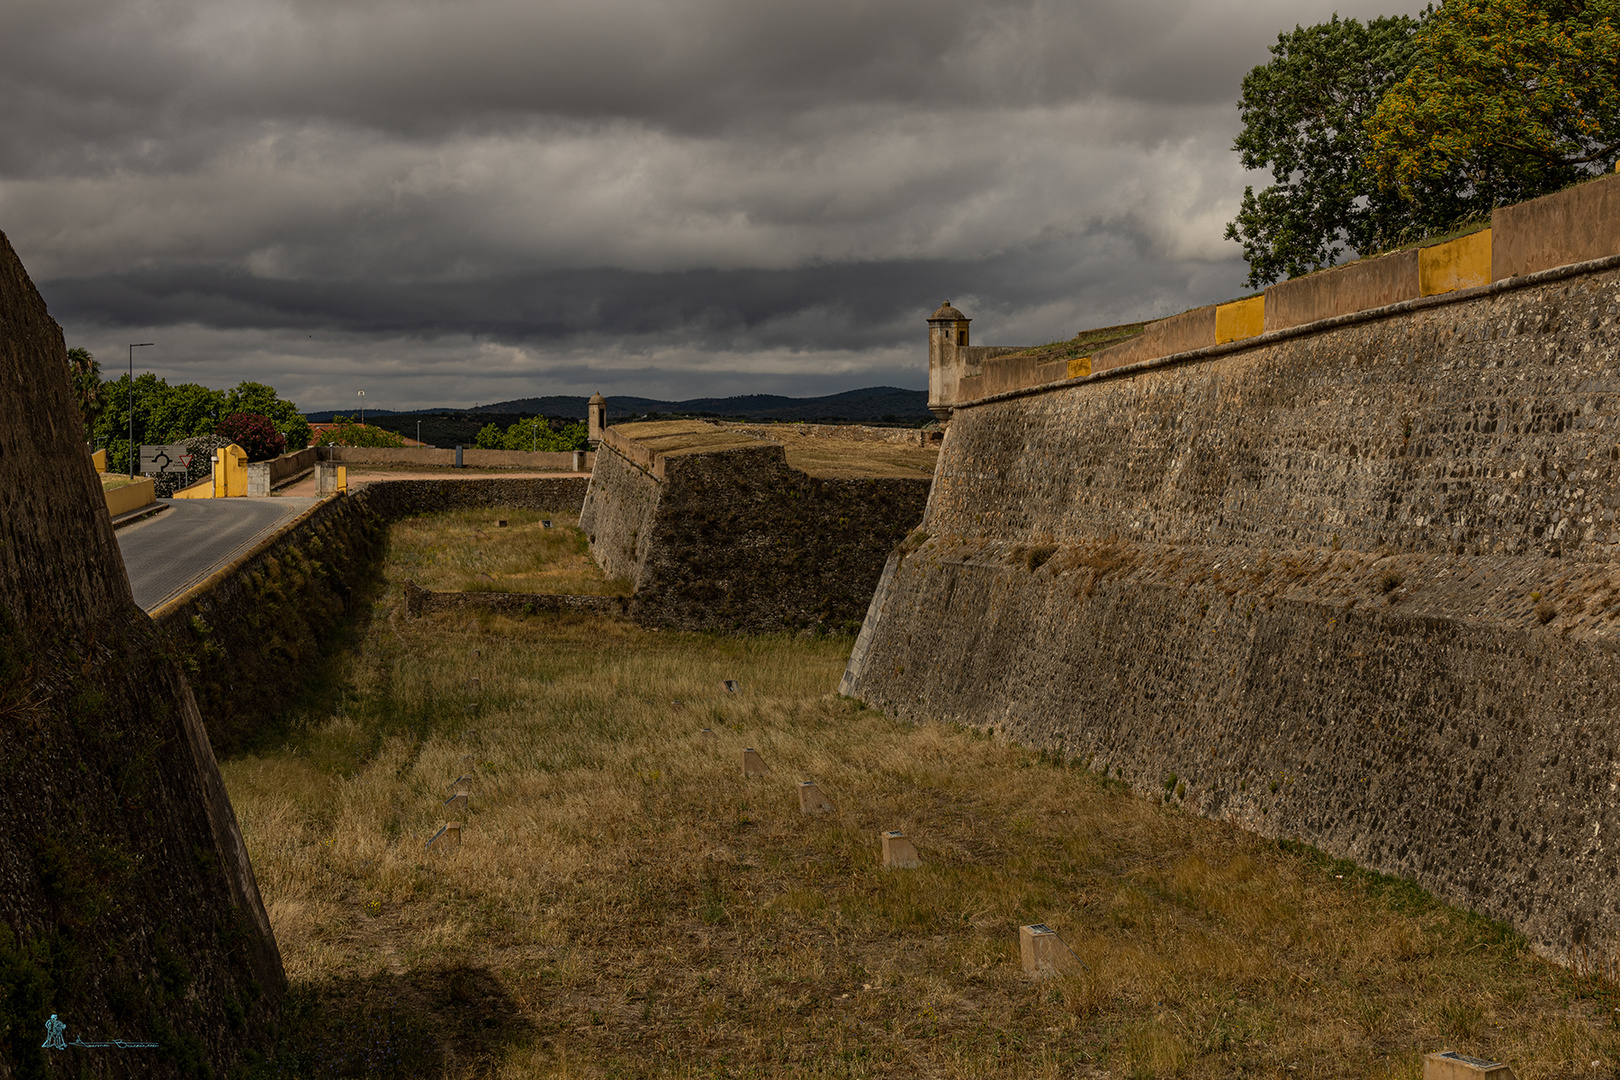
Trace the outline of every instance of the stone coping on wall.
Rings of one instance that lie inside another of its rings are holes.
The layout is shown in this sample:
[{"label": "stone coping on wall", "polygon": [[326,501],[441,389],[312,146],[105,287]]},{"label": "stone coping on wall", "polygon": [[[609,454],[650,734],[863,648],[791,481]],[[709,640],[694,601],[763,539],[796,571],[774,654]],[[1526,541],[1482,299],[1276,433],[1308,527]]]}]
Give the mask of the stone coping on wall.
[{"label": "stone coping on wall", "polygon": [[1059,390],[1101,379],[1129,377],[1159,368],[1202,361],[1271,345],[1289,339],[1318,333],[1344,326],[1394,317],[1416,310],[1464,302],[1620,267],[1620,254],[1616,254],[1432,296],[1417,297],[1382,307],[1352,312],[1231,342],[1159,357],[1049,383],[1027,386],[997,394],[953,403],[952,409],[962,409]]},{"label": "stone coping on wall", "polygon": [[919,439],[920,445],[912,446],[867,438],[839,438],[833,425],[821,426],[812,434],[795,431],[796,425],[783,425],[778,430],[752,425],[746,427],[702,420],[641,422],[614,426],[604,430],[602,444],[659,481],[665,480],[669,461],[698,454],[752,452],[782,457],[789,466],[808,475],[825,479],[852,479],[913,478],[920,473],[930,475],[938,453],[932,444]]},{"label": "stone coping on wall", "polygon": [[1141,363],[1253,338],[1258,334],[1321,324],[1336,317],[1379,311],[1406,301],[1457,292],[1595,261],[1620,253],[1620,175],[1609,174],[1533,200],[1493,210],[1490,224],[1465,234],[1335,266],[1271,285],[1261,297],[1199,308],[1147,323],[1142,334],[1073,362],[1065,372],[1055,364],[1039,365],[1027,356],[991,365],[959,377],[950,400],[939,402],[952,408],[1022,390],[1120,368],[1136,369]]}]

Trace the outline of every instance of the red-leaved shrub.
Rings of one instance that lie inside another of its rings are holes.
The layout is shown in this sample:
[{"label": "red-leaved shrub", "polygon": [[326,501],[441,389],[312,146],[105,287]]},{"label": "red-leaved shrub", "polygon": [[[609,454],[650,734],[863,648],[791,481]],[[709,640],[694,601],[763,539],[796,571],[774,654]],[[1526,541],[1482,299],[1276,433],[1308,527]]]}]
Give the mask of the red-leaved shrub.
[{"label": "red-leaved shrub", "polygon": [[215,426],[215,433],[229,439],[245,452],[250,462],[265,461],[276,457],[284,452],[286,444],[284,436],[277,431],[271,420],[262,415],[247,413],[234,413],[224,418]]}]

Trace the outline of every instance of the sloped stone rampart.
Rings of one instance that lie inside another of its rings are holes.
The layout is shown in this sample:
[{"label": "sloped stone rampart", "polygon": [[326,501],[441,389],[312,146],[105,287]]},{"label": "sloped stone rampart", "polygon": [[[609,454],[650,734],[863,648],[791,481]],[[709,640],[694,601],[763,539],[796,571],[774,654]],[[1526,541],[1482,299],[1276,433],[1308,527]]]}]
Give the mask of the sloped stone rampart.
[{"label": "sloped stone rampart", "polygon": [[1513,923],[1547,956],[1620,942],[1620,816],[1611,808],[1620,778],[1620,524],[1620,271],[1611,269],[1358,322],[1206,359],[957,409],[923,525],[929,540],[890,559],[852,656],[843,691],[913,719],[984,725],[1112,771],[1155,799],[1185,783],[1185,806],[1272,835],[1299,838]]},{"label": "sloped stone rampart", "polygon": [[[69,382],[63,337],[5,237],[0,234],[0,500],[0,757],[7,780],[0,789],[0,1030],[0,1076],[224,1075],[247,1050],[265,1046],[285,984],[279,954],[199,712],[172,651],[133,601]],[[52,1012],[67,1026],[67,1040],[155,1042],[141,1050],[65,1054],[52,1062],[41,1047]]]},{"label": "sloped stone rampart", "polygon": [[807,629],[854,631],[891,550],[920,521],[931,481],[924,478],[826,479],[788,467],[782,446],[769,444],[660,456],[661,481],[603,441],[581,523],[605,572],[634,582],[631,615],[643,624],[684,629],[756,632]]}]

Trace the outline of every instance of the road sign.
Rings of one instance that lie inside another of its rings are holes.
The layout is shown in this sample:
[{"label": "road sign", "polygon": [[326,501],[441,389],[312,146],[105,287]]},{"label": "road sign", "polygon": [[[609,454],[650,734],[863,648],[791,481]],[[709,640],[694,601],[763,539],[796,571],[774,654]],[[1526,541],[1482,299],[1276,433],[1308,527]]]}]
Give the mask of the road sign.
[{"label": "road sign", "polygon": [[164,473],[188,473],[193,457],[191,450],[184,444],[170,445],[141,445],[140,450],[140,470],[141,474]]}]

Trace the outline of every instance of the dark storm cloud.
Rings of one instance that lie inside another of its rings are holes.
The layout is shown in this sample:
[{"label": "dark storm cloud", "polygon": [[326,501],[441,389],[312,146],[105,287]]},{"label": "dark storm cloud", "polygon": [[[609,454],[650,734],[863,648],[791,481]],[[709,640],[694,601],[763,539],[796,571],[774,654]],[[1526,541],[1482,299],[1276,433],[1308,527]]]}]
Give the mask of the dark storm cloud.
[{"label": "dark storm cloud", "polygon": [[1243,270],[1220,234],[1244,182],[1230,151],[1238,81],[1282,29],[1340,11],[1365,17],[1388,9],[1276,0],[990,0],[844,0],[766,5],[738,0],[170,0],[10,0],[0,25],[0,220],[74,340],[116,341],[122,328],[170,329],[169,375],[218,371],[231,349],[258,366],[282,364],[291,393],[327,393],[330,372],[396,362],[426,402],[455,396],[470,354],[481,358],[483,378],[663,380],[683,396],[747,376],[806,387],[905,370],[919,314],[946,296],[968,304],[996,340],[1044,339],[1095,324],[1166,313],[1236,292]]}]

